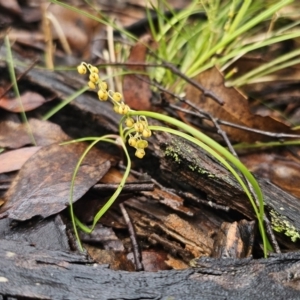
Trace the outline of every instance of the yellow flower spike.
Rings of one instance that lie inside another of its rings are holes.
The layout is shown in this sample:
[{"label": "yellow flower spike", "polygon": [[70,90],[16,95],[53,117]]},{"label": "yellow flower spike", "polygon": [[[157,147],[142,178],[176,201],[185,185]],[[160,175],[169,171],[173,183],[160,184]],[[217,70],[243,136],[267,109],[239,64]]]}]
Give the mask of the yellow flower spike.
[{"label": "yellow flower spike", "polygon": [[91,73],[89,76],[90,81],[94,82],[94,83],[98,82],[99,78],[99,75],[96,73]]},{"label": "yellow flower spike", "polygon": [[139,140],[138,140],[136,144],[136,148],[141,149],[147,148],[148,146],[148,142],[145,140],[141,140],[143,139]]},{"label": "yellow flower spike", "polygon": [[128,144],[133,147],[135,147],[137,143],[137,142],[136,138],[131,136],[128,140]]},{"label": "yellow flower spike", "polygon": [[152,134],[151,130],[147,128],[145,128],[142,133],[142,136],[145,138],[149,138]]},{"label": "yellow flower spike", "polygon": [[144,129],[144,125],[139,121],[140,122],[136,122],[134,125],[134,128],[136,132],[138,132],[142,133]]},{"label": "yellow flower spike", "polygon": [[135,122],[133,118],[131,117],[127,117],[125,121],[125,125],[129,128],[131,128],[134,124]]},{"label": "yellow flower spike", "polygon": [[144,157],[145,153],[144,149],[137,149],[135,153],[135,156],[141,159]]},{"label": "yellow flower spike", "polygon": [[102,81],[101,81],[98,86],[99,86],[99,89],[103,89],[101,90],[106,91],[108,88],[108,86],[106,82]]},{"label": "yellow flower spike", "polygon": [[86,74],[87,70],[87,69],[84,64],[79,64],[81,65],[77,66],[77,70],[79,74]]},{"label": "yellow flower spike", "polygon": [[119,102],[122,100],[122,94],[118,92],[114,92],[116,93],[113,93],[112,97],[114,101]]},{"label": "yellow flower spike", "polygon": [[89,81],[88,84],[89,88],[94,89],[96,89],[96,87],[94,83],[95,82]]},{"label": "yellow flower spike", "polygon": [[105,101],[108,100],[108,93],[107,91],[99,90],[97,94],[98,94],[98,96],[101,101]]},{"label": "yellow flower spike", "polygon": [[99,71],[97,67],[93,66],[91,66],[90,71],[90,72],[95,73],[99,73]]}]

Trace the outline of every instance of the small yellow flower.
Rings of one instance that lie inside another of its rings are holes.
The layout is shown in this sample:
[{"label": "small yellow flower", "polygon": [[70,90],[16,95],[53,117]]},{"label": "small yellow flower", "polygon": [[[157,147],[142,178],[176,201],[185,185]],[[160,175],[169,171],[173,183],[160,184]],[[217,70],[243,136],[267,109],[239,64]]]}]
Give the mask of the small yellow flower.
[{"label": "small yellow flower", "polygon": [[99,73],[99,71],[97,67],[93,66],[90,67],[90,72],[93,73]]},{"label": "small yellow flower", "polygon": [[139,121],[140,122],[136,122],[134,125],[134,128],[136,132],[142,133],[144,129],[144,125]]},{"label": "small yellow flower", "polygon": [[79,74],[86,74],[87,70],[88,69],[84,66],[86,65],[80,64],[81,65],[77,66],[77,70]]},{"label": "small yellow flower", "polygon": [[117,102],[120,102],[122,99],[122,94],[118,92],[115,92],[112,96],[113,100]]},{"label": "small yellow flower", "polygon": [[128,144],[133,147],[135,147],[137,143],[137,139],[134,137],[130,137],[128,141]]},{"label": "small yellow flower", "polygon": [[94,83],[95,82],[89,81],[88,84],[89,88],[94,89],[96,89],[96,87]]},{"label": "small yellow flower", "polygon": [[114,105],[114,107],[113,108],[116,113],[119,113],[119,105]]},{"label": "small yellow flower", "polygon": [[129,106],[123,103],[119,105],[118,113],[124,115],[126,115],[129,111]]},{"label": "small yellow flower", "polygon": [[143,158],[145,154],[145,150],[143,149],[137,149],[135,153],[135,156],[141,159]]},{"label": "small yellow flower", "polygon": [[136,144],[136,148],[141,149],[147,148],[148,146],[148,142],[145,140],[139,139],[141,140],[138,140]]},{"label": "small yellow flower", "polygon": [[127,117],[125,121],[126,126],[130,128],[134,125],[135,122],[133,118],[129,117]]},{"label": "small yellow flower", "polygon": [[99,90],[98,92],[98,96],[101,101],[105,101],[108,100],[108,96],[109,96],[107,91]]},{"label": "small yellow flower", "polygon": [[99,75],[96,73],[91,73],[89,76],[89,80],[95,83],[98,82],[99,78]]},{"label": "small yellow flower", "polygon": [[142,132],[142,136],[146,138],[149,138],[152,134],[151,130],[147,128],[145,128]]},{"label": "small yellow flower", "polygon": [[106,82],[102,81],[101,81],[98,86],[99,86],[99,89],[101,89],[105,91],[107,90],[108,86]]}]

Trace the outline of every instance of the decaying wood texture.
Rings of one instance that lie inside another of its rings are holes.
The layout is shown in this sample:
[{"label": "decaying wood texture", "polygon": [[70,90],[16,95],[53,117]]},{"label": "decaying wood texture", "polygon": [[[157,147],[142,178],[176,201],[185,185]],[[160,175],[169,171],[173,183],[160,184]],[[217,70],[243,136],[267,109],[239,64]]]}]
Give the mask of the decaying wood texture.
[{"label": "decaying wood texture", "polygon": [[[155,135],[159,147],[155,147],[155,153],[159,156],[161,165],[162,176],[174,186],[189,188],[193,188],[195,192],[200,191],[205,193],[207,200],[227,206],[236,211],[251,219],[255,218],[253,209],[248,198],[238,183],[230,172],[206,152],[180,138],[165,133]],[[272,225],[295,241],[300,238],[300,203],[299,199],[285,192],[278,187],[264,179],[257,178],[263,193],[266,206],[266,211],[270,214]]]},{"label": "decaying wood texture", "polygon": [[254,233],[255,221],[251,221],[241,220],[241,221],[231,223],[223,222],[215,240],[212,255],[212,257],[219,258],[244,258],[251,257],[254,240]]},{"label": "decaying wood texture", "polygon": [[91,263],[83,256],[56,251],[36,249],[28,244],[15,241],[0,240],[0,296],[5,297],[40,299],[99,299],[103,300],[114,299],[178,299],[182,300],[187,299],[245,299],[249,300],[261,297],[265,299],[299,299],[300,295],[299,275],[300,263],[300,253],[289,253],[267,259],[256,260],[246,259],[241,260],[204,258],[193,261],[195,267],[180,271],[138,272],[113,271],[104,266]]}]

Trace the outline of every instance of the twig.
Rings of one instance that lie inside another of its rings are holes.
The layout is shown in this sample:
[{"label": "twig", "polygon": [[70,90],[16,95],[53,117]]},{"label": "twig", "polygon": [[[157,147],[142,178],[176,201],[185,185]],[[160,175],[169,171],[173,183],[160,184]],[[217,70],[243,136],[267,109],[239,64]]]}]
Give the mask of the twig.
[{"label": "twig", "polygon": [[[149,191],[153,191],[154,189],[154,184],[150,183],[146,183],[140,182],[142,183],[136,182],[129,183],[131,182],[125,184],[122,190],[122,192],[130,192]],[[103,192],[104,191],[109,191],[116,190],[118,186],[118,184],[107,184],[101,183],[93,186],[92,189],[94,190]]]},{"label": "twig", "polygon": [[123,203],[122,202],[119,206],[121,210],[123,217],[128,228],[129,234],[133,249],[133,255],[135,263],[136,271],[143,271],[144,269],[142,262],[142,257],[141,252],[138,245],[137,241],[136,234],[134,227],[128,214]]},{"label": "twig", "polygon": [[212,92],[204,88],[201,84],[190,78],[183,73],[177,68],[172,64],[162,59],[154,52],[148,49],[148,52],[157,59],[162,61],[162,66],[170,70],[175,74],[183,79],[187,82],[201,91],[205,96],[209,97],[214,100],[221,105],[225,104],[223,103],[225,102]]}]

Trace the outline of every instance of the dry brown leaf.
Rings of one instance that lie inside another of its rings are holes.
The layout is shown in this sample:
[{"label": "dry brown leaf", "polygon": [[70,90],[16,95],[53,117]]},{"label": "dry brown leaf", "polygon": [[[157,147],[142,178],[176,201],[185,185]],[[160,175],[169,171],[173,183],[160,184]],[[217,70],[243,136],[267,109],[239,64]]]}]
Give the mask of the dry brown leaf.
[{"label": "dry brown leaf", "polygon": [[[149,110],[151,106],[150,100],[151,96],[151,92],[149,84],[146,82],[137,78],[134,74],[128,74],[124,76],[123,87],[123,94],[127,104],[133,109],[138,110]],[[134,46],[132,48],[129,57],[127,61],[129,63],[145,63],[147,49],[145,45],[145,38],[140,42],[139,42]],[[146,72],[146,66],[138,66],[128,65],[127,68],[132,71],[141,72]],[[147,80],[148,76],[139,74],[138,76]]]},{"label": "dry brown leaf", "polygon": [[21,44],[22,44],[39,49],[43,49],[44,37],[38,30],[34,30],[28,31],[29,30],[16,29],[12,28],[8,33],[10,40],[13,40]]},{"label": "dry brown leaf", "polygon": [[[45,98],[39,94],[34,92],[26,92],[20,96],[20,99],[17,98],[9,99],[3,96],[0,100],[0,107],[6,110],[11,112],[15,112],[30,111],[40,106],[46,102]],[[21,99],[23,107],[19,104]]]},{"label": "dry brown leaf", "polygon": [[[211,114],[214,117],[247,127],[278,133],[292,133],[291,129],[286,125],[269,117],[264,117],[252,114],[249,109],[249,106],[246,98],[234,88],[225,88],[223,75],[215,68],[212,68],[198,75],[194,80],[203,85],[205,89],[211,92],[224,101],[224,105],[222,106],[215,101],[208,97],[203,96],[202,92],[192,86],[188,86],[186,93],[186,97],[200,108]],[[253,133],[246,131],[226,126],[222,126],[222,129],[226,131],[231,139],[235,141],[252,143],[256,141],[262,141],[267,139],[266,137],[259,134]]]},{"label": "dry brown leaf", "polygon": [[[0,147],[15,149],[32,143],[30,136],[27,131],[28,129],[27,124],[23,123],[22,124],[18,123],[8,120],[0,122]],[[38,146],[48,145],[53,143],[60,142],[70,139],[61,129],[60,126],[55,124],[48,121],[44,121],[35,119],[30,119],[29,124],[36,142]]]},{"label": "dry brown leaf", "polygon": [[13,171],[19,170],[30,157],[38,151],[41,147],[34,146],[32,147],[26,147],[19,149],[10,151],[0,154],[0,173],[12,172]]},{"label": "dry brown leaf", "polygon": [[[27,220],[38,215],[45,218],[61,211],[68,206],[69,201],[71,181],[74,169],[80,157],[85,150],[87,146],[84,142],[64,145],[54,144],[42,148],[33,156],[27,161],[13,181],[9,189],[4,196],[6,203],[2,208],[1,212],[7,211],[10,218],[18,220]],[[73,197],[74,202],[80,198],[98,181],[103,177],[110,167],[110,162],[105,154],[94,148],[87,155],[79,169],[75,182]]]},{"label": "dry brown leaf", "polygon": [[164,225],[172,230],[177,234],[178,234],[184,238],[186,243],[184,248],[193,253],[194,257],[198,257],[204,253],[209,256],[213,248],[213,240],[204,233],[201,229],[196,227],[189,223],[185,220],[174,214],[171,214],[163,219]]}]

